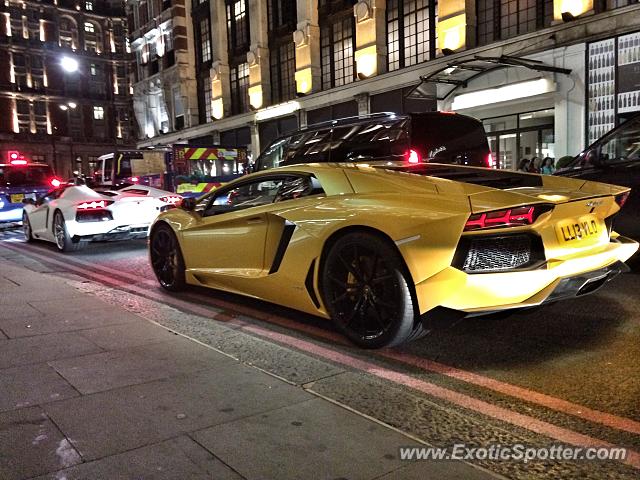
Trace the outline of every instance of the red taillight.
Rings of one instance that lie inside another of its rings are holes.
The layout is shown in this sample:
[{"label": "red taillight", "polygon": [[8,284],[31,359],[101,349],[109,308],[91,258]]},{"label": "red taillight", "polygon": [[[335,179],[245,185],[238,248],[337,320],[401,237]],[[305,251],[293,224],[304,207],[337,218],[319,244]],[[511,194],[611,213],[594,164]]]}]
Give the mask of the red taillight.
[{"label": "red taillight", "polygon": [[486,166],[489,168],[495,169],[497,167],[496,162],[494,158],[492,153],[488,153],[490,154],[487,154],[486,162]]},{"label": "red taillight", "polygon": [[79,204],[77,207],[78,210],[93,210],[104,209],[113,202],[111,202],[104,200],[100,200],[98,201],[84,202]]},{"label": "red taillight", "polygon": [[539,215],[553,208],[548,205],[539,205],[537,206],[526,206],[471,215],[465,224],[464,231],[468,231],[491,228],[529,225],[533,224]]},{"label": "red taillight", "polygon": [[55,187],[53,188],[57,188],[61,185],[61,181],[60,180],[56,178],[52,178],[50,181],[51,186]]},{"label": "red taillight", "polygon": [[21,159],[14,159],[16,160],[11,160],[10,164],[16,166],[23,166],[28,164],[27,160]]},{"label": "red taillight", "polygon": [[615,196],[615,200],[618,205],[622,208],[628,200],[630,192],[628,191],[621,194]]},{"label": "red taillight", "polygon": [[171,195],[169,196],[164,196],[159,198],[160,201],[165,203],[174,204],[174,205],[179,203],[182,201],[182,197],[177,195]]},{"label": "red taillight", "polygon": [[409,150],[405,152],[405,161],[408,163],[413,164],[417,164],[421,162],[422,160],[420,153],[417,150],[413,149],[409,149]]},{"label": "red taillight", "polygon": [[139,181],[139,178],[137,177],[131,177],[131,182],[136,183],[140,182]]}]

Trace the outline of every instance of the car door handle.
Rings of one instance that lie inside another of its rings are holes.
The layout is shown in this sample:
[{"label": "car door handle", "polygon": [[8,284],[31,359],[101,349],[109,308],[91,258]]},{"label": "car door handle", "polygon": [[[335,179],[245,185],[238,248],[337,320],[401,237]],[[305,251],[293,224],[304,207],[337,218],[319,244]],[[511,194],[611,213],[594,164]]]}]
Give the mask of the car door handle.
[{"label": "car door handle", "polygon": [[258,224],[263,223],[263,219],[260,217],[254,217],[247,220],[247,224]]}]

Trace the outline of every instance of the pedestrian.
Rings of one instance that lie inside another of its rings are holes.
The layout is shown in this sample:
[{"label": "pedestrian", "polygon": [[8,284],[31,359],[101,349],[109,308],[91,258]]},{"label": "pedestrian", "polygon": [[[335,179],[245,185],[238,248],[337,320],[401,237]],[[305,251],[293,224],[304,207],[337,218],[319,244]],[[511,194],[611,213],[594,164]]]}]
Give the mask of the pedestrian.
[{"label": "pedestrian", "polygon": [[540,168],[541,160],[539,157],[535,156],[531,159],[529,166],[529,172],[532,173],[540,173]]},{"label": "pedestrian", "polygon": [[530,160],[526,159],[528,158],[522,158],[518,166],[517,170],[521,172],[529,172],[529,168]]},{"label": "pedestrian", "polygon": [[543,159],[541,167],[541,172],[542,174],[551,175],[555,172],[555,163],[553,158],[547,156]]}]

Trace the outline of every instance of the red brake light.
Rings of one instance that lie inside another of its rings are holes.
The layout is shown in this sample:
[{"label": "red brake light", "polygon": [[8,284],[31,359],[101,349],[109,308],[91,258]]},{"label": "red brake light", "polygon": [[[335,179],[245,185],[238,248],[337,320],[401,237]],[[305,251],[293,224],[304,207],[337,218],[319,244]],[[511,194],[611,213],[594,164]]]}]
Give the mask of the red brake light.
[{"label": "red brake light", "polygon": [[615,200],[621,209],[622,208],[628,200],[630,192],[628,191],[621,194],[615,196]]},{"label": "red brake light", "polygon": [[80,210],[97,210],[106,208],[106,207],[112,203],[114,203],[104,200],[101,200],[97,201],[85,202],[78,204],[77,209]]},{"label": "red brake light", "polygon": [[61,185],[61,181],[60,180],[56,178],[52,178],[50,181],[51,186],[55,187],[53,188],[57,188]]},{"label": "red brake light", "polygon": [[134,183],[138,183],[139,182],[139,178],[137,177],[131,177],[131,181]]},{"label": "red brake light", "polygon": [[405,161],[411,164],[417,164],[421,162],[422,160],[421,156],[417,150],[413,149],[409,149],[409,150],[405,152]]},{"label": "red brake light", "polygon": [[493,169],[497,168],[496,162],[494,158],[492,153],[488,153],[487,155],[486,162],[486,166]]},{"label": "red brake light", "polygon": [[538,205],[534,206],[526,206],[471,215],[465,224],[464,231],[478,230],[483,229],[501,227],[509,227],[527,225],[533,224],[539,215],[551,209],[551,205]]},{"label": "red brake light", "polygon": [[171,195],[169,196],[164,196],[159,198],[160,201],[165,203],[174,204],[174,205],[179,203],[182,201],[182,197],[177,195]]}]

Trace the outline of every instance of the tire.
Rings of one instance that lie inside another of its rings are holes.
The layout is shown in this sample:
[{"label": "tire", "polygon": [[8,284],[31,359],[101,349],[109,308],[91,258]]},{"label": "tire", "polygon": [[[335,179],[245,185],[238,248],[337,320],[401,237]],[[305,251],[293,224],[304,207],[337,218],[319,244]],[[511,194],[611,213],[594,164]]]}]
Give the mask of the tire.
[{"label": "tire", "polygon": [[364,348],[379,348],[397,345],[422,336],[422,325],[417,321],[415,305],[410,285],[412,281],[395,246],[375,235],[363,232],[346,234],[338,239],[327,252],[321,271],[321,290],[323,301],[332,320],[338,329],[355,344]]},{"label": "tire", "polygon": [[30,242],[29,243],[34,241],[34,239],[30,222],[28,216],[26,212],[23,212],[22,221],[23,231],[24,237],[26,242]]},{"label": "tire", "polygon": [[164,223],[160,223],[152,231],[149,244],[150,256],[152,267],[160,285],[165,289],[169,291],[179,291],[184,290],[186,286],[185,271],[185,264],[177,238],[172,229]]},{"label": "tire", "polygon": [[79,241],[77,242],[73,242],[67,231],[65,221],[62,213],[59,209],[54,214],[52,230],[54,235],[54,241],[58,249],[62,252],[67,253],[77,251],[82,249],[86,246],[86,242]]}]

